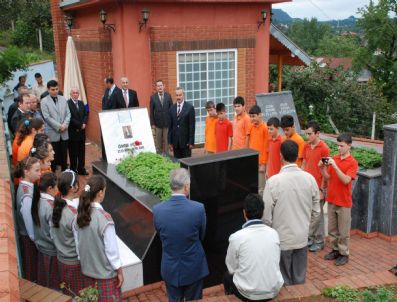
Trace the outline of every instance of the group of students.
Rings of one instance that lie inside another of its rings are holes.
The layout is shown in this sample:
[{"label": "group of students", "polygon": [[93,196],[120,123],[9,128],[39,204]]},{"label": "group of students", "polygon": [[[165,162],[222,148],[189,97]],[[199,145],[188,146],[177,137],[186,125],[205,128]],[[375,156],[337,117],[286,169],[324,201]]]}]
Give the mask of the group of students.
[{"label": "group of students", "polygon": [[[214,102],[210,101],[206,103],[206,109],[208,113],[205,130],[205,144],[204,148],[207,153],[213,153],[250,148],[259,151],[259,193],[263,191],[266,179],[278,173],[281,169],[280,148],[282,142],[287,139],[291,139],[297,143],[299,147],[299,151],[297,164],[301,166],[303,155],[303,150],[305,143],[301,136],[295,131],[294,122],[294,118],[290,115],[286,115],[282,116],[281,121],[276,117],[272,117],[265,122],[262,115],[261,108],[257,105],[252,106],[247,114],[245,107],[245,102],[243,97],[238,96],[234,99],[233,104],[235,114],[233,122],[229,121],[226,116],[226,109],[224,104],[220,103],[215,106]],[[283,129],[285,136],[282,136],[279,132],[280,127]]]},{"label": "group of students", "polygon": [[[23,272],[26,279],[56,290],[63,288],[64,293],[75,297],[84,288],[97,286],[100,301],[121,301],[121,286],[124,280],[114,223],[110,214],[104,211],[101,205],[105,195],[106,187],[106,181],[101,175],[95,175],[90,178],[84,188],[80,191],[78,174],[71,170],[64,170],[59,177],[51,172],[50,163],[54,153],[46,135],[38,132],[33,138],[33,144],[29,154],[16,164],[14,174],[15,178],[20,180],[17,184],[16,203],[16,216],[19,234]],[[29,128],[31,136],[37,131],[36,120],[25,120],[20,129]]]}]

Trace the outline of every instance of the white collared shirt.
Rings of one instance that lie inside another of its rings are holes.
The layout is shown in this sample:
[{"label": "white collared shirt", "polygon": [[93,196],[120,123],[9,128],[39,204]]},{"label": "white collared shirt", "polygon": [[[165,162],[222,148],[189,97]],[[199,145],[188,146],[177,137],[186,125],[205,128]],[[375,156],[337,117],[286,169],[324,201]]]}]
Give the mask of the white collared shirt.
[{"label": "white collared shirt", "polygon": [[[104,245],[105,249],[105,253],[113,269],[115,270],[119,269],[122,265],[120,257],[119,250],[117,242],[117,238],[114,224],[108,224],[105,229],[103,235]],[[76,221],[76,219],[73,224],[73,232],[76,245],[76,251],[79,259],[80,259],[78,247],[79,243]],[[100,203],[96,202],[92,202],[90,207],[96,208],[103,209]]]},{"label": "white collared shirt", "polygon": [[[34,225],[31,212],[32,202],[32,196],[27,195],[22,199],[21,204],[20,213],[21,213],[25,226],[28,235],[33,242],[34,240]],[[28,186],[33,188],[33,183],[31,183],[25,180],[21,180],[20,185],[24,184]]]},{"label": "white collared shirt", "polygon": [[177,111],[178,113],[178,108],[180,105],[180,112],[182,112],[184,103],[185,102],[184,99],[181,103],[177,103]]},{"label": "white collared shirt", "polygon": [[124,95],[126,95],[127,101],[127,106],[129,103],[129,93],[128,89],[126,90],[122,89],[123,98],[124,100]]},{"label": "white collared shirt", "polygon": [[111,96],[116,86],[114,83],[113,85],[110,89],[109,94],[109,98]]}]

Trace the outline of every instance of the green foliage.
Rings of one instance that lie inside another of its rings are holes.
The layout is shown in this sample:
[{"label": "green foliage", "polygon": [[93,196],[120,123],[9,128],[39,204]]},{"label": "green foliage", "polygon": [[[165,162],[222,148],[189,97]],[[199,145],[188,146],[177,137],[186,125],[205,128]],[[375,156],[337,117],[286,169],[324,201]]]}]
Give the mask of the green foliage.
[{"label": "green foliage", "polygon": [[336,299],[336,301],[345,302],[396,302],[397,300],[395,289],[394,287],[381,287],[366,289],[362,291],[354,289],[348,286],[337,286],[333,288],[327,288],[323,290],[323,295],[330,298]]},{"label": "green foliage", "polygon": [[97,285],[97,283],[95,283],[94,287],[90,286],[83,289],[78,292],[80,293],[77,294],[71,290],[70,286],[65,283],[66,282],[62,282],[60,285],[60,289],[63,289],[70,293],[73,297],[74,295],[74,300],[78,302],[97,302],[99,297],[99,293]]},{"label": "green foliage", "polygon": [[[376,150],[368,148],[357,148],[353,147],[351,151],[352,156],[357,160],[360,167],[360,168],[365,169],[371,169],[379,167],[382,165],[382,155],[377,152]],[[325,142],[328,146],[330,148],[330,152],[331,156],[338,154],[338,148],[336,143],[328,140],[325,140]]]},{"label": "green foliage", "polygon": [[341,36],[333,34],[327,34],[318,42],[318,47],[315,51],[315,56],[342,57],[353,57],[357,48],[359,47],[359,40],[356,38],[344,36]]},{"label": "green foliage", "polygon": [[292,23],[288,30],[288,36],[300,47],[305,50],[308,54],[313,55],[318,48],[320,42],[325,36],[331,32],[331,27],[327,24],[323,23],[319,23],[316,18],[312,18],[311,20],[305,19],[302,21],[297,21]]},{"label": "green foliage", "polygon": [[18,69],[22,69],[26,68],[28,63],[28,59],[25,53],[19,49],[15,47],[11,47],[0,53],[0,84],[6,81],[11,78],[12,72]]},{"label": "green foliage", "polygon": [[359,69],[365,66],[371,71],[374,80],[376,84],[382,91],[389,101],[393,101],[397,105],[397,88],[395,84],[397,81],[397,19],[396,15],[397,11],[397,4],[395,0],[379,0],[376,6],[372,0],[367,6],[359,10],[361,17],[358,24],[363,31],[363,38],[365,42],[363,46],[357,50],[355,57],[355,68]]},{"label": "green foliage", "polygon": [[125,176],[140,187],[150,192],[162,200],[168,199],[171,195],[171,189],[169,183],[170,172],[175,169],[179,168],[179,164],[173,162],[169,159],[157,154],[147,152],[143,152],[135,156],[130,156],[117,165],[117,171]]},{"label": "green foliage", "polygon": [[9,47],[11,45],[13,37],[13,33],[12,30],[3,30],[5,31],[0,31],[0,46],[7,47]]}]

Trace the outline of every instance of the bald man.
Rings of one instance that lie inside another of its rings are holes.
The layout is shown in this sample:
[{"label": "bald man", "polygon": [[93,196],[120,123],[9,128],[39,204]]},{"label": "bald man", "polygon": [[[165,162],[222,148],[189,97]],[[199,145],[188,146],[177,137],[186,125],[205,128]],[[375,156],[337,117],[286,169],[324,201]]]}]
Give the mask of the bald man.
[{"label": "bald man", "polygon": [[136,91],[129,89],[129,81],[127,77],[122,77],[120,81],[121,87],[121,89],[112,94],[110,101],[110,108],[113,109],[119,109],[135,107],[139,107],[139,103]]}]

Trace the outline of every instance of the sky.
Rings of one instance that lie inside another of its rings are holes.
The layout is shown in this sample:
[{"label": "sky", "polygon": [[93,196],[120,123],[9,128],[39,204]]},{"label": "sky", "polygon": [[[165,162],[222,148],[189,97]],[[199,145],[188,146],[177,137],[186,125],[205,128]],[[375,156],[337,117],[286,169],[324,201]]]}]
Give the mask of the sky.
[{"label": "sky", "polygon": [[[357,13],[357,9],[369,4],[369,0],[292,0],[292,2],[288,2],[280,4],[275,4],[271,7],[281,9],[288,13],[291,17],[296,18],[306,18],[310,19],[310,18],[314,17],[321,21],[324,21],[332,19],[344,19],[350,16],[354,16],[359,17]],[[375,5],[378,1],[374,1]]]}]

